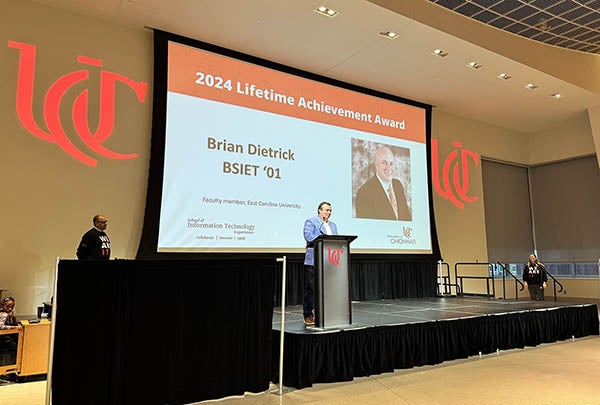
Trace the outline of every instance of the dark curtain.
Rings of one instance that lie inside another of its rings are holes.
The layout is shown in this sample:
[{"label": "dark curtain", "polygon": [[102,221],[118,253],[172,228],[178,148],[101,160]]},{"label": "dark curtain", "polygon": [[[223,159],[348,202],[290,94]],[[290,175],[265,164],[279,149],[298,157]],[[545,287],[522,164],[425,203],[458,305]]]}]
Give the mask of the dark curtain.
[{"label": "dark curtain", "polygon": [[600,256],[600,215],[598,215],[598,201],[600,201],[600,169],[597,156],[588,156],[536,166],[530,169],[531,177],[532,203],[535,227],[535,238],[539,256],[542,261],[548,262],[597,261]]},{"label": "dark curtain", "polygon": [[134,261],[117,260],[108,262],[60,261],[56,298],[57,309],[52,383],[54,404],[181,404],[267,390],[269,386],[273,291],[276,261]]},{"label": "dark curtain", "polygon": [[[360,301],[386,299],[413,298],[431,297],[436,296],[436,287],[437,263],[433,261],[400,262],[377,260],[352,260],[350,265],[351,269],[350,277],[352,292],[351,300]],[[286,280],[286,305],[302,305],[304,280],[304,267],[303,262],[293,261],[287,263]],[[276,307],[281,302],[281,287],[282,269],[279,265],[277,272],[275,295]]]},{"label": "dark curtain", "polygon": [[[545,310],[541,310],[440,321],[377,327],[323,334],[303,334],[285,333],[283,382],[285,386],[299,388],[309,387],[316,383],[351,381],[354,377],[367,376],[412,367],[437,364],[445,361],[494,352],[498,349],[503,350],[518,348],[591,335],[599,335],[598,309],[596,305],[587,305]],[[279,331],[273,330],[272,382],[279,382]]]}]

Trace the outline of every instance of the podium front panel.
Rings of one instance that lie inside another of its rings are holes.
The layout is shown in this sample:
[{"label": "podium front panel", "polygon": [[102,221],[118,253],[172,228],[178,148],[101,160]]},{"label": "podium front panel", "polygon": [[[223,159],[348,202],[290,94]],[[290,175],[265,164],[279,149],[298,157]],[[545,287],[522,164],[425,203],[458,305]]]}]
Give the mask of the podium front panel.
[{"label": "podium front panel", "polygon": [[323,287],[321,296],[322,302],[321,310],[322,310],[321,326],[326,328],[346,325],[351,324],[348,269],[349,265],[348,260],[349,254],[347,241],[342,240],[336,241],[328,240],[323,248],[321,263],[323,267],[322,276]]}]

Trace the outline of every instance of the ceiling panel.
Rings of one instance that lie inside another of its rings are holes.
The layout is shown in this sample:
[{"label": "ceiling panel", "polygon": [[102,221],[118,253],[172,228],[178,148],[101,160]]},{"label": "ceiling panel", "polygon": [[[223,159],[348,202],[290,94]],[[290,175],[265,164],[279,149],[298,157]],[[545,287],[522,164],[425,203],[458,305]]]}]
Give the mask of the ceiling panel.
[{"label": "ceiling panel", "polygon": [[[521,36],[548,44],[584,52],[600,54],[600,37],[593,34],[600,34],[600,0],[582,1],[564,0],[454,0],[428,0],[431,2],[465,16]],[[548,35],[540,35],[542,31]]]}]

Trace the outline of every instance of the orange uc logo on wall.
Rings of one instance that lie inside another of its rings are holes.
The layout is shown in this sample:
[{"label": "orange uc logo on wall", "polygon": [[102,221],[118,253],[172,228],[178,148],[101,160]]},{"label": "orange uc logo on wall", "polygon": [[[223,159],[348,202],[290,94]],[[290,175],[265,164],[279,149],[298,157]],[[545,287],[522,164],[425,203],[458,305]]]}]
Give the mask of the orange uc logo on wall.
[{"label": "orange uc logo on wall", "polygon": [[[45,141],[56,144],[68,154],[83,163],[92,166],[96,166],[97,160],[82,151],[70,141],[65,130],[60,118],[61,103],[64,96],[71,87],[89,78],[89,71],[84,69],[71,72],[57,79],[50,87],[45,96],[43,106],[44,118],[47,130],[42,129],[37,123],[33,115],[33,100],[36,54],[36,46],[8,40],[8,47],[20,50],[16,98],[16,111],[21,124],[33,135]],[[88,148],[100,156],[112,159],[132,159],[138,157],[137,153],[124,154],[107,149],[103,144],[112,134],[115,123],[115,87],[117,82],[121,82],[133,90],[139,102],[145,102],[147,91],[147,82],[138,82],[118,73],[102,70],[100,74],[100,106],[98,127],[94,133],[90,129],[88,119],[88,89],[84,90],[76,97],[71,110],[73,125],[79,137]],[[87,65],[102,67],[102,60],[82,56],[78,56],[78,62]]]},{"label": "orange uc logo on wall", "polygon": [[475,152],[462,148],[462,144],[457,142],[451,144],[456,148],[461,148],[459,158],[459,150],[453,150],[446,158],[443,164],[440,172],[438,145],[438,139],[431,139],[432,151],[432,169],[433,185],[438,194],[442,197],[450,200],[457,208],[464,209],[466,203],[472,203],[478,200],[478,196],[471,197],[467,195],[470,180],[469,173],[469,158],[471,158],[477,168],[479,164],[479,154]]}]

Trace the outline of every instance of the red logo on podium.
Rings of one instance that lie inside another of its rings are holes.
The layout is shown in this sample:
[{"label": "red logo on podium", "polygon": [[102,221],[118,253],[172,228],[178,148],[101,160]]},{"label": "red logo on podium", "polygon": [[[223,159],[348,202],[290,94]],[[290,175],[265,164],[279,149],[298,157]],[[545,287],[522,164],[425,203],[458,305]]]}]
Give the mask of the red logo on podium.
[{"label": "red logo on podium", "polygon": [[328,254],[328,259],[329,263],[336,267],[340,265],[342,255],[344,254],[344,250],[340,248],[336,249],[327,248]]}]

